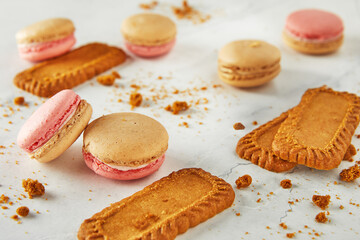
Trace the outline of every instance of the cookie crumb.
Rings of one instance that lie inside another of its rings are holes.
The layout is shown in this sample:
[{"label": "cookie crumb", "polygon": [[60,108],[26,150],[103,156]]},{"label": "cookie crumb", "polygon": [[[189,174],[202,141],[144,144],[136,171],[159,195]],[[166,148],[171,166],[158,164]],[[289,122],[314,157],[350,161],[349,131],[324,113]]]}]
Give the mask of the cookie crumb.
[{"label": "cookie crumb", "polygon": [[240,216],[241,214],[240,213],[236,213],[236,216]]},{"label": "cookie crumb", "polygon": [[178,7],[173,6],[173,12],[179,20],[180,19],[186,19],[190,20],[194,23],[203,23],[209,20],[212,17],[209,15],[205,15],[194,9],[193,7],[189,6],[188,2],[185,0],[182,2],[182,6]]},{"label": "cookie crumb", "polygon": [[233,127],[235,130],[241,130],[245,129],[245,126],[240,122],[238,122],[234,124]]},{"label": "cookie crumb", "polygon": [[313,203],[319,207],[324,210],[325,209],[327,208],[330,202],[330,197],[331,199],[330,195],[323,196],[319,195],[313,195],[312,199]]},{"label": "cookie crumb", "polygon": [[288,189],[292,187],[291,179],[290,181],[289,179],[285,179],[280,182],[280,186],[285,189]]},{"label": "cookie crumb", "polygon": [[16,212],[19,216],[24,217],[28,216],[29,212],[29,208],[25,206],[20,206],[22,207],[17,208]]},{"label": "cookie crumb", "polygon": [[165,108],[166,111],[170,111],[171,112],[175,115],[176,115],[181,111],[186,111],[190,106],[186,103],[188,102],[182,101],[176,101],[171,105],[173,106],[169,105],[166,107]]},{"label": "cookie crumb", "polygon": [[1,206],[1,208],[5,210],[9,208],[6,206]]},{"label": "cookie crumb", "polygon": [[9,197],[4,195],[3,193],[0,197],[0,203],[8,203],[9,199]]},{"label": "cookie crumb", "polygon": [[18,215],[12,215],[10,218],[16,221],[20,220],[19,219]]},{"label": "cookie crumb", "polygon": [[340,179],[343,181],[349,182],[353,181],[358,178],[360,177],[360,170],[358,165],[355,165],[347,169],[343,169],[340,174]]},{"label": "cookie crumb", "polygon": [[103,76],[99,76],[96,78],[97,82],[101,84],[106,86],[110,86],[114,84],[115,80],[115,76],[113,75],[101,75]]},{"label": "cookie crumb", "polygon": [[34,195],[35,196],[41,196],[45,194],[45,189],[43,185],[37,180],[34,180],[29,178],[27,179],[22,181],[22,185],[26,193],[27,192],[28,194],[30,199],[32,199]]},{"label": "cookie crumb", "polygon": [[320,212],[320,213],[316,215],[315,220],[319,223],[326,223],[328,220],[327,216],[326,218],[326,213],[324,212]]},{"label": "cookie crumb", "polygon": [[112,71],[111,75],[112,73],[112,77],[113,76],[117,79],[121,79],[121,75],[117,72],[116,71]]},{"label": "cookie crumb", "polygon": [[25,101],[24,97],[21,96],[19,97],[14,98],[14,104],[17,105],[22,105],[26,102]]},{"label": "cookie crumb", "polygon": [[130,98],[130,102],[129,102],[132,107],[131,108],[131,109],[135,109],[133,108],[140,106],[142,102],[142,95],[140,93],[134,92],[135,93],[131,93]]},{"label": "cookie crumb", "polygon": [[286,224],[282,222],[283,223],[281,223],[278,225],[284,229],[287,229],[288,228]]},{"label": "cookie crumb", "polygon": [[350,145],[347,150],[343,158],[343,160],[352,161],[353,161],[352,157],[357,153],[356,149],[353,144],[350,144]]},{"label": "cookie crumb", "polygon": [[286,236],[288,238],[294,238],[295,237],[295,233],[287,233]]},{"label": "cookie crumb", "polygon": [[246,174],[247,175],[243,175],[243,176],[238,178],[235,183],[236,183],[236,185],[238,189],[242,188],[246,188],[246,187],[250,186],[250,185],[252,182],[252,178],[251,176]]},{"label": "cookie crumb", "polygon": [[257,121],[253,121],[252,123],[254,126],[258,125],[258,122]]},{"label": "cookie crumb", "polygon": [[158,3],[157,1],[153,1],[151,2],[147,4],[148,3],[143,3],[139,4],[139,7],[146,10],[151,10],[155,8],[158,4]]},{"label": "cookie crumb", "polygon": [[339,207],[341,210],[345,208],[343,207],[345,206],[341,205]]}]

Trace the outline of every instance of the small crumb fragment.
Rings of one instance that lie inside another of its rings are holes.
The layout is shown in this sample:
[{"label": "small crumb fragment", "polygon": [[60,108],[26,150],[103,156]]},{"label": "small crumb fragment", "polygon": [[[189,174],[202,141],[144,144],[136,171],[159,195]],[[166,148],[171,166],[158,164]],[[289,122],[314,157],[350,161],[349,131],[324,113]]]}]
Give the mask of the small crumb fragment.
[{"label": "small crumb fragment", "polygon": [[176,101],[171,105],[173,106],[169,105],[166,107],[165,108],[166,111],[169,111],[176,115],[177,114],[181,111],[186,111],[190,106],[186,103],[188,102],[182,101]]},{"label": "small crumb fragment", "polygon": [[345,160],[350,161],[354,160],[351,158],[357,153],[356,149],[353,144],[350,144],[350,145],[347,150],[343,158]]},{"label": "small crumb fragment", "polygon": [[238,178],[235,183],[236,183],[238,189],[242,188],[246,188],[246,187],[250,186],[250,185],[252,182],[252,178],[251,176],[246,174],[247,175],[243,175],[243,176]]},{"label": "small crumb fragment", "polygon": [[257,121],[253,121],[252,123],[254,126],[259,124],[258,123]]},{"label": "small crumb fragment", "polygon": [[22,105],[26,102],[25,101],[24,97],[21,96],[19,97],[14,98],[14,104],[17,105]]},{"label": "small crumb fragment", "polygon": [[284,229],[287,229],[288,228],[286,224],[285,223],[281,223],[278,225]]},{"label": "small crumb fragment", "polygon": [[345,208],[343,207],[345,206],[341,205],[339,207],[341,210]]},{"label": "small crumb fragment", "polygon": [[10,218],[16,221],[20,220],[19,219],[18,215],[12,215]]},{"label": "small crumb fragment", "polygon": [[139,4],[139,7],[146,10],[150,10],[155,8],[158,4],[158,2],[156,1],[151,1],[153,2],[148,3],[150,4],[144,3]]},{"label": "small crumb fragment", "polygon": [[291,179],[290,181],[289,179],[285,179],[280,182],[280,186],[285,189],[288,189],[292,187]]},{"label": "small crumb fragment", "polygon": [[238,122],[234,124],[233,127],[235,130],[241,130],[245,129],[245,126],[240,122]]},{"label": "small crumb fragment", "polygon": [[135,109],[133,108],[140,106],[142,102],[142,95],[140,93],[134,92],[135,93],[131,93],[130,98],[130,102],[129,102],[132,107],[131,109]]},{"label": "small crumb fragment", "polygon": [[330,202],[330,197],[331,199],[330,195],[323,196],[319,195],[313,195],[312,199],[313,203],[319,207],[324,210],[325,209],[327,208]]},{"label": "small crumb fragment", "polygon": [[286,236],[288,238],[294,238],[295,237],[295,233],[287,233]]},{"label": "small crumb fragment", "polygon": [[1,208],[5,210],[9,208],[6,206],[1,206]]},{"label": "small crumb fragment", "polygon": [[9,197],[4,195],[3,193],[0,197],[0,203],[8,203],[9,199]]},{"label": "small crumb fragment", "polygon": [[320,213],[316,215],[315,220],[319,223],[326,223],[328,220],[327,216],[326,218],[326,213],[324,212],[320,212]]},{"label": "small crumb fragment", "polygon": [[106,86],[110,86],[114,84],[115,80],[115,76],[113,75],[101,75],[103,76],[99,76],[96,78],[98,83],[99,83]]},{"label": "small crumb fragment", "polygon": [[182,2],[182,6],[178,7],[173,6],[173,12],[179,20],[180,19],[186,19],[190,20],[194,23],[203,23],[210,19],[212,17],[209,15],[205,15],[191,7],[186,0],[185,0]]},{"label": "small crumb fragment", "polygon": [[20,206],[22,207],[17,208],[16,212],[19,216],[24,217],[28,216],[29,212],[29,208],[25,206]]},{"label": "small crumb fragment", "polygon": [[360,177],[360,170],[358,165],[355,165],[347,169],[342,170],[340,174],[340,179],[343,181],[349,182],[353,181],[358,178]]},{"label": "small crumb fragment", "polygon": [[112,71],[111,75],[112,73],[112,77],[113,76],[117,79],[121,79],[121,75],[117,72],[116,71]]},{"label": "small crumb fragment", "polygon": [[240,213],[236,213],[236,216],[240,216],[241,214]]},{"label": "small crumb fragment", "polygon": [[34,195],[35,196],[41,196],[45,194],[45,189],[43,185],[37,180],[34,180],[29,178],[27,179],[22,181],[22,185],[26,193],[27,192],[28,194],[30,199],[32,199]]}]

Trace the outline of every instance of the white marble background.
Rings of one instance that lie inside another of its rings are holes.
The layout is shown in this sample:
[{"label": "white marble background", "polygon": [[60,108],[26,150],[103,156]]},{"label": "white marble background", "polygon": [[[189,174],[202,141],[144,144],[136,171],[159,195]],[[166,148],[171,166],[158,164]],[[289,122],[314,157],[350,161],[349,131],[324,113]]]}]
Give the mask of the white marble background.
[{"label": "white marble background", "polygon": [[[297,104],[305,89],[321,86],[325,84],[337,90],[359,93],[360,65],[360,1],[340,1],[334,0],[310,1],[251,0],[235,1],[197,0],[189,3],[197,9],[212,16],[208,22],[196,25],[186,20],[177,20],[172,13],[170,5],[180,5],[180,1],[162,1],[154,11],[172,17],[178,26],[177,44],[169,55],[151,60],[135,57],[115,69],[124,77],[117,81],[119,88],[101,86],[94,79],[73,89],[92,104],[94,111],[92,120],[104,114],[131,110],[127,102],[131,84],[146,85],[139,92],[149,98],[145,105],[134,110],[154,117],[164,124],[170,135],[169,147],[165,163],[157,173],[141,180],[124,182],[106,179],[94,174],[84,164],[81,153],[81,138],[58,159],[48,164],[41,164],[29,159],[15,144],[17,132],[23,123],[43,100],[16,88],[11,82],[15,74],[32,65],[18,58],[14,36],[17,31],[28,24],[50,17],[67,17],[73,20],[76,26],[77,46],[90,42],[99,41],[122,47],[124,43],[119,30],[122,20],[133,13],[143,12],[138,6],[141,1],[69,1],[24,1],[0,1],[0,28],[2,32],[0,44],[0,145],[7,146],[0,158],[0,194],[8,195],[15,204],[6,210],[0,209],[0,239],[18,240],[23,239],[53,240],[74,239],[82,221],[110,204],[130,195],[171,172],[186,167],[199,167],[225,179],[235,187],[236,198],[233,206],[215,217],[181,235],[177,239],[286,239],[286,233],[296,232],[296,239],[359,239],[360,212],[358,207],[349,203],[360,203],[360,182],[346,183],[339,181],[338,172],[354,164],[344,161],[337,170],[320,171],[298,166],[292,172],[276,174],[265,170],[237,157],[234,150],[238,139],[255,128],[253,121],[263,124]],[[217,76],[217,52],[221,46],[233,40],[250,38],[265,40],[279,47],[282,53],[282,71],[276,79],[263,87],[246,90],[236,89],[221,83]],[[319,8],[335,12],[343,19],[345,26],[345,41],[343,47],[335,54],[324,56],[309,56],[300,54],[285,46],[281,39],[281,33],[286,16],[293,11],[301,8]],[[21,181],[25,178],[33,178],[47,184],[45,197],[17,200],[22,192]],[[331,194],[331,203],[328,209],[331,223],[321,224],[315,222],[314,217],[321,210],[311,203],[312,194]],[[194,106],[187,112],[175,117],[162,108],[176,100],[195,101],[202,98],[208,98],[210,103]],[[180,90],[191,89],[192,97],[187,93],[169,96],[156,102],[150,100],[154,93],[149,91],[152,87],[158,90],[162,88],[170,92],[176,88]],[[29,108],[22,107],[8,118],[1,116],[9,113],[8,106],[14,107],[12,98],[22,95],[29,104]],[[29,217],[22,219],[22,225],[9,218],[20,205],[28,206],[32,212]],[[251,187],[241,190],[236,189],[234,181],[244,174],[249,174],[254,178]],[[290,190],[281,189],[279,182],[286,178],[291,179],[294,187]],[[247,128],[242,131],[235,131],[231,126],[240,120]],[[208,86],[208,91],[193,91],[194,87],[199,88]],[[288,225],[287,231],[278,226],[281,221]],[[188,122],[189,128],[177,126],[184,121]],[[353,144],[359,149],[360,142],[354,137]],[[221,84],[220,88],[212,88],[213,84]],[[287,202],[298,200],[293,206]],[[156,80],[158,76],[163,76],[164,80]],[[119,97],[124,102],[118,103]]]}]

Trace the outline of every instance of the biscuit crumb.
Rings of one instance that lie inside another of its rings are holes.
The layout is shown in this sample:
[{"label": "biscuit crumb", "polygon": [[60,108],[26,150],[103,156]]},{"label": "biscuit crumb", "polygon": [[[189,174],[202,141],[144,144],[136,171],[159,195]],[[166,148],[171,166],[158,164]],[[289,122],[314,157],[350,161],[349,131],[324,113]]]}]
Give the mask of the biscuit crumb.
[{"label": "biscuit crumb", "polygon": [[339,207],[341,210],[345,208],[343,207],[345,206],[341,205]]},{"label": "biscuit crumb", "polygon": [[193,7],[189,6],[188,2],[185,0],[182,2],[182,6],[178,7],[173,6],[173,12],[179,20],[180,19],[186,19],[190,20],[194,23],[203,23],[209,20],[212,17],[209,15],[205,15],[194,9]]},{"label": "biscuit crumb", "polygon": [[28,216],[29,212],[29,208],[25,206],[20,206],[22,207],[17,208],[16,212],[19,216],[24,217]]},{"label": "biscuit crumb", "polygon": [[343,158],[343,160],[352,161],[353,161],[352,157],[357,153],[356,149],[353,144],[350,144],[350,145],[347,150]]},{"label": "biscuit crumb", "polygon": [[295,237],[295,233],[287,233],[286,236],[288,238],[294,238]]},{"label": "biscuit crumb", "polygon": [[241,130],[245,129],[245,126],[240,122],[238,122],[234,124],[233,127],[235,130]]},{"label": "biscuit crumb", "polygon": [[121,79],[121,75],[117,72],[116,71],[112,71],[111,75],[112,73],[112,77],[113,76],[117,79]]},{"label": "biscuit crumb", "polygon": [[340,173],[340,179],[343,181],[349,182],[353,181],[358,178],[360,177],[360,170],[358,165],[355,165],[347,169],[343,169]]},{"label": "biscuit crumb", "polygon": [[114,84],[115,80],[115,76],[113,75],[101,75],[103,76],[99,76],[96,78],[97,82],[101,84],[106,86],[110,86]]},{"label": "biscuit crumb", "polygon": [[328,195],[324,196],[318,195],[313,195],[312,199],[313,203],[319,207],[324,210],[325,209],[327,208],[330,202],[330,198],[332,198]]},{"label": "biscuit crumb", "polygon": [[24,97],[21,96],[19,97],[14,98],[14,104],[17,105],[22,105],[26,102],[25,101]]},{"label": "biscuit crumb", "polygon": [[240,216],[241,214],[240,213],[236,213],[236,216]]},{"label": "biscuit crumb", "polygon": [[287,229],[287,225],[284,223],[281,223],[278,225],[284,229]]},{"label": "biscuit crumb", "polygon": [[18,215],[12,215],[10,218],[16,221],[20,220],[19,219]]},{"label": "biscuit crumb", "polygon": [[290,181],[289,179],[285,179],[280,182],[280,186],[285,189],[288,189],[292,187],[291,179]]},{"label": "biscuit crumb", "polygon": [[1,206],[1,208],[5,210],[6,209],[8,209],[8,207],[6,206]]},{"label": "biscuit crumb", "polygon": [[258,125],[258,122],[257,121],[253,121],[252,123],[254,126]]},{"label": "biscuit crumb", "polygon": [[173,106],[169,105],[166,107],[165,108],[166,111],[170,111],[171,112],[175,115],[176,115],[181,111],[186,111],[190,106],[186,103],[188,102],[182,101],[176,101],[171,105]]},{"label": "biscuit crumb", "polygon": [[34,180],[29,178],[27,179],[22,181],[22,185],[26,193],[27,192],[28,194],[30,199],[32,199],[34,195],[35,196],[41,196],[45,194],[45,189],[43,185],[37,180]]},{"label": "biscuit crumb", "polygon": [[0,203],[8,203],[9,199],[9,197],[4,195],[3,193],[0,197]]},{"label": "biscuit crumb", "polygon": [[252,178],[251,176],[246,174],[247,175],[243,175],[243,176],[238,178],[235,183],[236,183],[236,185],[238,189],[242,188],[246,188],[246,187],[250,186],[250,185],[252,182]]},{"label": "biscuit crumb", "polygon": [[131,108],[131,109],[135,109],[133,108],[140,106],[142,102],[142,95],[140,93],[134,92],[135,93],[131,93],[130,98],[130,102],[129,102],[132,107]]},{"label": "biscuit crumb", "polygon": [[328,217],[327,219],[325,212],[320,212],[320,213],[316,215],[315,220],[319,223],[326,223],[328,221]]},{"label": "biscuit crumb", "polygon": [[158,4],[158,3],[157,1],[153,1],[151,2],[147,4],[148,3],[143,3],[139,4],[139,7],[146,10],[150,10],[155,8]]}]

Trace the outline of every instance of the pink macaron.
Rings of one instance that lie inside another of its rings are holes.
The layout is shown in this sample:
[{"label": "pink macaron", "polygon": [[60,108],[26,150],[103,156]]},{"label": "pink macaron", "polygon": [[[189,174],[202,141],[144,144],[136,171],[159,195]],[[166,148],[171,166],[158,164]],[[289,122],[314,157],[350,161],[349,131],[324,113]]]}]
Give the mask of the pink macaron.
[{"label": "pink macaron", "polygon": [[134,15],[124,20],[122,24],[121,31],[125,39],[125,45],[129,51],[141,57],[155,57],[163,55],[167,53],[172,49],[175,44],[176,30],[176,25],[170,18],[157,14],[145,13]]},{"label": "pink macaron", "polygon": [[292,13],[287,17],[285,27],[283,33],[283,38],[286,44],[298,51],[311,54],[324,54],[332,52],[338,49],[343,44],[343,32],[344,28],[343,23],[340,17],[332,13],[326,11],[314,9],[305,9],[303,10],[299,10]]},{"label": "pink macaron", "polygon": [[55,57],[63,54],[69,51],[76,42],[74,35],[75,28],[71,20],[63,18],[52,18],[35,23],[26,27],[19,31],[16,35],[16,41],[17,39],[19,53],[21,58],[34,62],[40,61]]},{"label": "pink macaron", "polygon": [[138,179],[149,175],[158,170],[165,160],[165,153],[168,147],[168,134],[165,128],[157,121],[147,116],[136,113],[113,113],[115,114],[106,115],[95,120],[86,127],[83,137],[83,154],[86,165],[96,173],[104,177],[121,180],[127,180]]},{"label": "pink macaron", "polygon": [[84,100],[81,99],[80,96],[71,90],[63,90],[49,99],[34,112],[21,128],[18,134],[17,141],[18,145],[32,157],[40,162],[48,162],[60,156],[80,135],[87,125],[91,117],[92,111],[91,105]]}]

